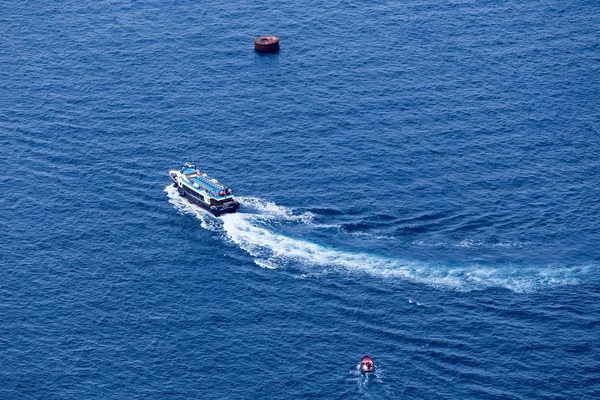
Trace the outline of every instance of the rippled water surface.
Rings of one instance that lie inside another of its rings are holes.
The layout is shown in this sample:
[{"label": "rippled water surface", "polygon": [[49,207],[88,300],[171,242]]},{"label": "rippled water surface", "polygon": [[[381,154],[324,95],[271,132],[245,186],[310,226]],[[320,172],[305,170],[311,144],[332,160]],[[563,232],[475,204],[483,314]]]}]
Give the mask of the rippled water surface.
[{"label": "rippled water surface", "polygon": [[[599,399],[600,266],[600,5],[593,1],[310,1],[304,2],[82,1],[0,2],[0,208],[0,397],[8,399],[165,398],[488,399]],[[216,218],[180,198],[166,174],[192,156],[202,169],[231,187],[242,205],[239,213]],[[252,50],[252,39],[260,34],[276,34],[282,41],[279,55],[261,55]],[[376,361],[376,374],[362,376],[356,367],[365,353]]]}]

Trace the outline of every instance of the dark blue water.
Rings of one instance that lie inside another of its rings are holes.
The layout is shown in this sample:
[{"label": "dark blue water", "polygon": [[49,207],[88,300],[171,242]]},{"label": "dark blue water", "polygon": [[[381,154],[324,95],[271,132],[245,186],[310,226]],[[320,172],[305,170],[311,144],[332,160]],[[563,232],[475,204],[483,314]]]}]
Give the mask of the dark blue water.
[{"label": "dark blue water", "polygon": [[[592,399],[600,397],[600,158],[600,4],[595,1],[309,1],[305,2],[81,1],[0,1],[0,399],[194,399],[315,398],[338,399]],[[241,213],[217,219],[183,201],[169,185],[168,169],[179,167],[191,155],[202,169],[232,187],[242,204]],[[251,47],[254,36],[278,34],[282,48],[278,55],[257,55]],[[376,361],[377,373],[366,378],[357,372],[358,361],[367,353]]]}]

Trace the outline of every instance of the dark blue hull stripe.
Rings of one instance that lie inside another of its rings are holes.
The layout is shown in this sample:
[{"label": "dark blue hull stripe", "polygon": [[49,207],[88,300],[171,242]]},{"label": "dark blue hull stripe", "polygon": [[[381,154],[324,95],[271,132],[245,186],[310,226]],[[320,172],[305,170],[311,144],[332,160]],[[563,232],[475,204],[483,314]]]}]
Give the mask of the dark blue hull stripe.
[{"label": "dark blue hull stripe", "polygon": [[233,205],[226,207],[221,207],[213,209],[208,205],[202,201],[196,198],[188,193],[184,192],[179,188],[177,188],[180,195],[188,200],[189,202],[199,206],[216,216],[219,216],[226,213],[235,213],[239,207],[239,203],[234,203]]}]

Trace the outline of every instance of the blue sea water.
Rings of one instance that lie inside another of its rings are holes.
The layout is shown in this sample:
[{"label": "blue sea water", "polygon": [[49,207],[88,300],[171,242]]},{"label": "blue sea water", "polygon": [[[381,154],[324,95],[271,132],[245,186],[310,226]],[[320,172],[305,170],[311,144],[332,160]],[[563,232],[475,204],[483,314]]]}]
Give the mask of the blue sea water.
[{"label": "blue sea water", "polygon": [[[0,1],[0,355],[0,399],[255,399],[323,398],[328,399],[592,399],[600,397],[600,131],[600,3],[593,1],[429,1],[323,1],[287,2],[109,1]],[[238,214],[215,218],[184,201],[171,186],[167,172],[192,156],[202,169],[231,187],[243,206]],[[282,42],[280,54],[262,55],[253,52],[252,39],[261,34],[277,34]],[[366,377],[357,372],[358,361],[366,353],[376,361],[376,373]]]}]

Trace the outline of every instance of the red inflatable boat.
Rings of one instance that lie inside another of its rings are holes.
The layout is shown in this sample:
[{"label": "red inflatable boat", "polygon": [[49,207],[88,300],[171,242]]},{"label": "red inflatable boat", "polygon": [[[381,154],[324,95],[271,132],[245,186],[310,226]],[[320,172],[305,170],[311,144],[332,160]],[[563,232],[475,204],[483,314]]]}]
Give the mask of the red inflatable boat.
[{"label": "red inflatable boat", "polygon": [[361,372],[365,373],[369,373],[374,371],[374,364],[371,358],[367,356],[366,356],[362,358],[360,365]]}]

